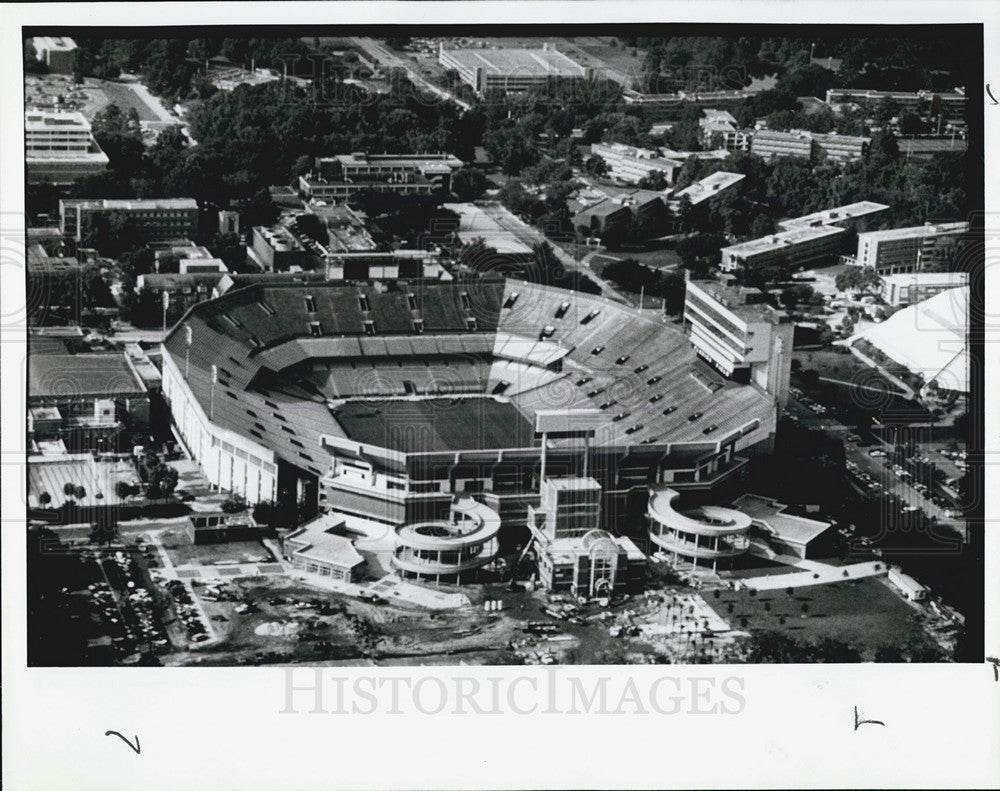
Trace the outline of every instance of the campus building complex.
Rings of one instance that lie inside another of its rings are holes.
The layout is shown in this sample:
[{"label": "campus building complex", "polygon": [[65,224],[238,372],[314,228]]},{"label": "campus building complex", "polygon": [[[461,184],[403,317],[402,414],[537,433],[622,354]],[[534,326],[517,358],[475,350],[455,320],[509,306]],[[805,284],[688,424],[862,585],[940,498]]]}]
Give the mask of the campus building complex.
[{"label": "campus building complex", "polygon": [[45,64],[50,73],[59,74],[72,74],[74,70],[77,46],[73,39],[67,37],[53,36],[34,37],[31,42],[35,50],[37,59]]},{"label": "campus building complex", "polygon": [[66,237],[81,243],[91,226],[114,214],[126,219],[135,237],[143,242],[184,238],[197,236],[199,212],[197,201],[190,198],[168,199],[60,199],[60,231]]},{"label": "campus building complex", "polygon": [[889,275],[901,273],[918,272],[929,264],[937,263],[950,248],[948,242],[965,234],[969,227],[968,222],[953,222],[859,233],[856,261],[856,265],[871,267],[880,275]]},{"label": "campus building complex", "polygon": [[460,79],[481,95],[493,89],[507,93],[519,93],[547,85],[553,79],[583,80],[591,78],[593,70],[582,66],[547,42],[539,49],[464,49],[446,50],[442,44],[439,50],[439,62],[444,68],[456,71]]},{"label": "campus building complex", "polygon": [[881,294],[884,301],[892,307],[911,305],[921,302],[943,291],[968,285],[969,277],[968,272],[910,272],[883,276]]},{"label": "campus building complex", "polygon": [[793,266],[802,266],[826,259],[831,259],[840,252],[848,227],[856,228],[865,223],[870,216],[890,208],[883,204],[865,201],[818,212],[778,223],[780,231],[765,237],[722,248],[720,266],[724,272],[731,272],[744,266],[783,262],[787,262]]},{"label": "campus building complex", "polygon": [[109,161],[108,157],[100,148],[92,134],[90,124],[80,112],[74,112],[28,110],[25,116],[25,159],[28,181],[61,185],[70,184],[77,179],[105,171]]}]

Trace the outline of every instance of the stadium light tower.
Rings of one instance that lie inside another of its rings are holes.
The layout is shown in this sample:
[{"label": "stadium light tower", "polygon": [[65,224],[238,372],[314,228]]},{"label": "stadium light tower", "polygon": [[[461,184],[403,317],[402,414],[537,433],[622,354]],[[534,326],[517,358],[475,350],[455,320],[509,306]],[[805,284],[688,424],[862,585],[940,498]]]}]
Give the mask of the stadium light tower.
[{"label": "stadium light tower", "polygon": [[210,421],[214,419],[214,400],[215,388],[218,381],[218,367],[214,363],[211,368],[212,383],[210,397]]}]

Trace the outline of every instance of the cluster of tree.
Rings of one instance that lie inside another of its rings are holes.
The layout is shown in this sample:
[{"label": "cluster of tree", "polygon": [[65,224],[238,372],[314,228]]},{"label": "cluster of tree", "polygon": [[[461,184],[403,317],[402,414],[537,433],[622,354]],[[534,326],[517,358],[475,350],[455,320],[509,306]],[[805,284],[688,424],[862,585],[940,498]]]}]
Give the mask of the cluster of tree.
[{"label": "cluster of tree", "polygon": [[32,326],[72,323],[82,324],[84,315],[96,310],[115,307],[116,303],[108,285],[97,265],[87,264],[64,270],[30,269],[27,276],[28,316]]},{"label": "cluster of tree", "polygon": [[776,219],[799,216],[833,206],[868,200],[887,204],[891,208],[874,216],[871,227],[904,227],[942,218],[968,216],[966,189],[966,155],[962,153],[943,154],[926,163],[908,160],[900,154],[898,142],[891,132],[875,133],[869,151],[859,160],[843,163],[826,162],[817,164],[803,159],[780,157],[768,162],[746,152],[733,152],[724,160],[700,160],[690,157],[678,172],[675,181],[677,187],[682,188],[719,170],[745,174],[738,187],[682,213],[682,220],[695,230],[706,232],[723,230],[727,235],[739,238],[758,238],[774,231]]},{"label": "cluster of tree", "polygon": [[[922,33],[908,37],[882,37],[844,38],[819,31],[809,38],[783,37],[708,37],[696,36],[661,38],[629,37],[623,39],[623,44],[643,50],[642,74],[635,87],[646,92],[661,93],[682,90],[725,90],[742,88],[756,78],[778,75],[780,87],[800,95],[822,96],[827,88],[836,85],[891,90],[943,89],[967,84],[967,65],[960,54],[973,44],[962,31],[944,32],[937,29],[929,34]],[[842,60],[838,72],[830,71],[810,62],[811,53],[818,58],[832,57]]]},{"label": "cluster of tree", "polygon": [[633,259],[628,258],[623,260],[613,261],[606,266],[601,274],[603,278],[612,282],[624,290],[636,294],[642,293],[649,297],[663,299],[666,312],[675,315],[680,314],[683,310],[685,291],[685,282],[683,274],[678,271],[664,271],[652,268],[639,263]]},{"label": "cluster of tree", "polygon": [[176,469],[165,464],[152,449],[147,449],[140,462],[139,470],[141,476],[146,483],[146,497],[151,500],[165,499],[172,495],[178,482],[178,473]]},{"label": "cluster of tree", "polygon": [[837,275],[835,279],[835,285],[838,291],[851,291],[862,292],[878,290],[882,284],[882,279],[877,273],[874,268],[857,266],[849,268]]},{"label": "cluster of tree", "polygon": [[141,74],[145,83],[155,94],[174,100],[205,98],[215,92],[205,75],[208,61],[219,57],[241,68],[269,68],[283,73],[287,65],[289,73],[311,74],[314,66],[305,59],[311,50],[302,40],[293,38],[234,38],[116,39],[76,37],[78,47],[75,64],[75,75],[78,83],[86,77],[115,79],[124,73]]}]

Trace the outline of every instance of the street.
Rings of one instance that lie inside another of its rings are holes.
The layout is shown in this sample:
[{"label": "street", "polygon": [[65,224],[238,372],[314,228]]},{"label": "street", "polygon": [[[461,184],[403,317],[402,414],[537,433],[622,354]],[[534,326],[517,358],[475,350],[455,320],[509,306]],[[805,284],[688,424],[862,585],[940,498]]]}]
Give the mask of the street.
[{"label": "street", "polygon": [[472,109],[470,104],[458,98],[448,91],[432,84],[422,77],[415,69],[410,61],[395,54],[386,46],[371,38],[354,37],[350,40],[364,50],[387,68],[400,68],[405,70],[410,80],[419,87],[441,98],[456,104],[463,110]]},{"label": "street", "polygon": [[856,445],[847,439],[847,435],[854,432],[853,428],[846,426],[830,415],[817,415],[793,396],[790,395],[786,412],[800,421],[804,427],[825,432],[842,440],[845,448],[845,460],[856,464],[859,472],[868,474],[882,487],[882,491],[896,494],[906,505],[919,507],[929,516],[935,517],[939,524],[954,525],[957,530],[964,533],[964,526],[957,520],[946,515],[948,509],[940,507],[925,497],[906,480],[883,465],[887,457],[871,457],[868,452],[878,449],[888,453],[892,450],[891,446],[878,441],[868,446]]}]

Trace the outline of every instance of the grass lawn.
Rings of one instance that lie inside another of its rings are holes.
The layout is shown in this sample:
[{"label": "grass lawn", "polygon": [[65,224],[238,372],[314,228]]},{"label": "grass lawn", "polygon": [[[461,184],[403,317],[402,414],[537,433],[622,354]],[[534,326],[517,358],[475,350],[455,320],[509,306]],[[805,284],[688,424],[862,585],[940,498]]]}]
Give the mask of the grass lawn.
[{"label": "grass lawn", "polygon": [[[763,591],[754,596],[748,591],[722,591],[719,599],[710,594],[705,597],[709,605],[735,628],[743,628],[741,619],[746,618],[748,630],[771,630],[781,632],[803,642],[810,642],[822,637],[831,637],[857,647],[866,659],[870,659],[875,649],[882,645],[900,646],[910,641],[933,644],[917,620],[917,613],[876,577],[797,588],[791,597],[784,591]],[[808,606],[807,616],[803,618],[801,608],[804,603]],[[728,611],[729,602],[734,605],[732,615]]]},{"label": "grass lawn", "polygon": [[140,121],[158,121],[159,117],[138,95],[138,94],[126,85],[107,81],[97,81],[97,85],[103,93],[107,96],[109,104],[114,103],[125,112],[133,108],[137,111]]}]

